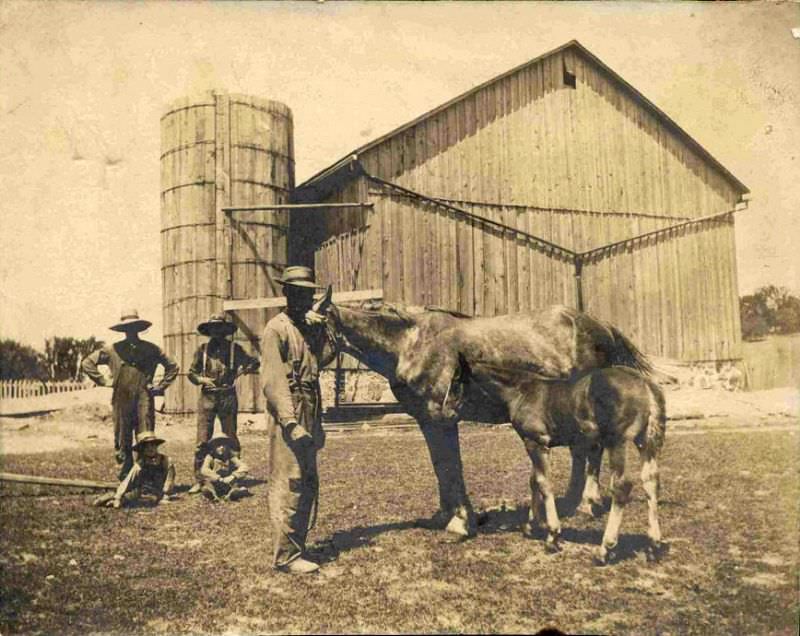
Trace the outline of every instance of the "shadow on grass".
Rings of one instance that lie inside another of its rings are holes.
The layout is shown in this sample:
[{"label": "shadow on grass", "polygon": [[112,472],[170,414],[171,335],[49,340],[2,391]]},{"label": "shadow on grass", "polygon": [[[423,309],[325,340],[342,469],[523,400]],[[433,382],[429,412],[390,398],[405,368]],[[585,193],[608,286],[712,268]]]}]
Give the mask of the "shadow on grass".
[{"label": "shadow on grass", "polygon": [[323,540],[309,550],[315,561],[322,565],[336,560],[341,553],[370,546],[376,536],[389,532],[409,530],[418,527],[416,521],[402,521],[370,526],[359,526],[346,531],[334,533],[331,539]]}]

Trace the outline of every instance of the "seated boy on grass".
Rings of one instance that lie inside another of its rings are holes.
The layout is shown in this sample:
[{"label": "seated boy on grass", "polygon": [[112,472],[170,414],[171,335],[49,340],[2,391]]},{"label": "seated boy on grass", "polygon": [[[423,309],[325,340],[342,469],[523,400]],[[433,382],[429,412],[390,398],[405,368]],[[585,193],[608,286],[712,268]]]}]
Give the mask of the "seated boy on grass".
[{"label": "seated boy on grass", "polygon": [[235,500],[250,494],[247,488],[242,485],[240,480],[246,477],[248,468],[234,452],[233,440],[225,434],[219,434],[208,442],[209,453],[205,456],[200,472],[202,480],[201,491],[206,498],[215,503],[224,500]]},{"label": "seated boy on grass", "polygon": [[94,506],[107,506],[119,509],[123,504],[138,500],[143,496],[154,497],[156,505],[162,503],[169,503],[172,499],[175,480],[175,468],[171,459],[158,451],[158,446],[166,441],[156,436],[153,431],[145,431],[138,438],[137,444],[132,447],[137,454],[137,458],[127,475],[120,483],[115,493],[111,493],[100,496],[94,502]]}]

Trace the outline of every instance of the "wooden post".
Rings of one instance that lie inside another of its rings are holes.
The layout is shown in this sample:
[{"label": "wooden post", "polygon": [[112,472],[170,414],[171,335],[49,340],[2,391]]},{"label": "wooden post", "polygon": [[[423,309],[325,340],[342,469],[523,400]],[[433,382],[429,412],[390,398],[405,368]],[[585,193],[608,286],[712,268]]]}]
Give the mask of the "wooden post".
[{"label": "wooden post", "polygon": [[582,277],[583,261],[580,257],[576,257],[574,261],[575,273],[575,282],[576,308],[580,311],[584,311],[584,303],[582,285]]},{"label": "wooden post", "polygon": [[55,478],[39,476],[0,472],[0,481],[44,485],[54,485],[72,487],[97,489],[106,490],[114,490],[118,487],[118,483],[108,482],[100,482],[87,480]]}]

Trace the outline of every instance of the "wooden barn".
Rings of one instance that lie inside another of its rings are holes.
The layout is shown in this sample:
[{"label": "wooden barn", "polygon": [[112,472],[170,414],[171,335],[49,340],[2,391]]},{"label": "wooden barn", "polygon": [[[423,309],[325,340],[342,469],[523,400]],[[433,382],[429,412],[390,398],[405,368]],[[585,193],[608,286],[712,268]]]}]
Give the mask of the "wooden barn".
[{"label": "wooden barn", "polygon": [[649,354],[691,361],[738,360],[741,348],[733,213],[744,206],[748,189],[677,124],[577,41],[572,41],[467,92],[356,150],[297,187],[292,194],[295,204],[332,204],[338,207],[298,207],[290,213],[289,250],[292,259],[314,264],[319,279],[333,284],[336,291],[357,291],[412,305],[436,305],[476,315],[497,315],[555,303],[580,307],[620,327]]}]

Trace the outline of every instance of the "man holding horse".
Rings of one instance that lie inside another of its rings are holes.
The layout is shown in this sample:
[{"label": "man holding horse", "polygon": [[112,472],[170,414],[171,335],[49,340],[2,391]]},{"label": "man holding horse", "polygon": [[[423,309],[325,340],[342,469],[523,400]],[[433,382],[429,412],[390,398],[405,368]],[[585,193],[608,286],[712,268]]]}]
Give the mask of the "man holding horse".
[{"label": "man holding horse", "polygon": [[280,282],[287,300],[287,309],[266,324],[261,343],[262,356],[261,381],[271,419],[269,423],[270,455],[269,462],[268,493],[272,527],[273,566],[282,571],[297,574],[314,572],[320,567],[305,557],[305,537],[315,522],[319,488],[317,468],[317,454],[324,444],[324,433],[321,423],[320,368],[332,360],[335,354],[335,339],[325,326],[325,318],[314,310],[314,292],[318,288],[311,269],[303,266],[291,266],[286,268]]}]

